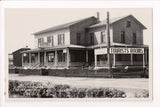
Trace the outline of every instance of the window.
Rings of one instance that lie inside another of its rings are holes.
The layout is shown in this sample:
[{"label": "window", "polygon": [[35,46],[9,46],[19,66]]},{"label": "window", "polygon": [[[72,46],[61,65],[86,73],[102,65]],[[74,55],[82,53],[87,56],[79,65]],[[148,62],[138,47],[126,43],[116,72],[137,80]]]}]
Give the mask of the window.
[{"label": "window", "polygon": [[131,58],[130,54],[117,54],[116,57],[116,61],[130,61],[131,59]]},{"label": "window", "polygon": [[[86,52],[81,50],[72,50],[70,52],[71,56],[70,56],[71,58],[71,62],[85,62],[86,60]],[[77,56],[78,56],[78,57],[77,58]]]},{"label": "window", "polygon": [[79,33],[77,33],[77,37],[76,41],[77,39],[77,44],[81,44],[81,34]]},{"label": "window", "polygon": [[143,55],[139,54],[133,54],[133,61],[138,61],[136,62],[140,61],[143,61]]},{"label": "window", "polygon": [[125,31],[121,31],[121,43],[125,43]]},{"label": "window", "polygon": [[101,32],[101,43],[105,43],[105,32],[103,32],[105,31]]},{"label": "window", "polygon": [[44,40],[43,38],[38,38],[38,46],[41,46],[43,44]]},{"label": "window", "polygon": [[65,62],[66,57],[66,53],[63,53],[63,51],[59,51],[57,52],[58,54],[58,62]]},{"label": "window", "polygon": [[55,59],[54,55],[55,57],[54,53],[48,53],[47,58],[48,56],[48,62],[54,62],[54,57]]},{"label": "window", "polygon": [[126,27],[131,27],[131,22],[129,21],[127,21]]},{"label": "window", "polygon": [[29,53],[24,53],[23,59],[23,63],[29,63]]},{"label": "window", "polygon": [[63,45],[65,42],[65,35],[63,34],[59,34],[58,37],[58,45]]},{"label": "window", "polygon": [[133,33],[133,44],[136,44],[136,33]]},{"label": "window", "polygon": [[47,38],[47,43],[51,43],[52,41],[52,37],[50,36],[48,37]]},{"label": "window", "polygon": [[90,44],[93,45],[94,43],[94,33],[90,33]]},{"label": "window", "polygon": [[103,54],[101,55],[97,55],[97,61],[107,61],[108,60],[107,55],[108,54]]},{"label": "window", "polygon": [[47,36],[47,43],[50,45],[48,46],[53,46],[53,36],[49,36],[48,38]]}]

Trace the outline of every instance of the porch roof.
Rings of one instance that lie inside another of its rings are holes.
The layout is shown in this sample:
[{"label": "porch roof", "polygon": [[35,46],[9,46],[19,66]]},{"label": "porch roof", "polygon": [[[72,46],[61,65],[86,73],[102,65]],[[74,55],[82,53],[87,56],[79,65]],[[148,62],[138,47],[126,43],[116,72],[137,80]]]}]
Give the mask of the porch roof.
[{"label": "porch roof", "polygon": [[[133,44],[128,44],[116,43],[111,43],[111,47],[140,47],[147,48],[149,46],[147,45]],[[94,49],[99,48],[107,47],[107,44],[99,44],[95,45],[89,46],[86,48],[90,49]]]},{"label": "porch roof", "polygon": [[24,51],[21,53],[28,52],[37,52],[44,51],[57,50],[61,49],[70,48],[75,49],[73,48],[78,49],[86,49],[86,47],[85,46],[77,45],[61,45],[61,46],[47,47],[41,48],[37,48],[25,51]]}]

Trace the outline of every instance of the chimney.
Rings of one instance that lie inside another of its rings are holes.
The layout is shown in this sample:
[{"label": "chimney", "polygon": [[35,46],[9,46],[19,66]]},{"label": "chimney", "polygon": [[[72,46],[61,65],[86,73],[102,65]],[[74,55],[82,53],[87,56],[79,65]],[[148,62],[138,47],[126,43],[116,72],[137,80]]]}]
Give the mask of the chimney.
[{"label": "chimney", "polygon": [[100,22],[100,16],[98,11],[97,14],[97,22]]}]

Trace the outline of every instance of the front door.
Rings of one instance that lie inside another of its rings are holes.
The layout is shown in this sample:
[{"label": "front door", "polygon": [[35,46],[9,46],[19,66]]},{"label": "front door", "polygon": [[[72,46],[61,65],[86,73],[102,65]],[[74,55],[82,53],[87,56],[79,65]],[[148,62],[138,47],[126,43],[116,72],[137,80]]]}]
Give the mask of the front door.
[{"label": "front door", "polygon": [[40,54],[40,65],[43,66],[44,64],[44,53],[42,51]]}]

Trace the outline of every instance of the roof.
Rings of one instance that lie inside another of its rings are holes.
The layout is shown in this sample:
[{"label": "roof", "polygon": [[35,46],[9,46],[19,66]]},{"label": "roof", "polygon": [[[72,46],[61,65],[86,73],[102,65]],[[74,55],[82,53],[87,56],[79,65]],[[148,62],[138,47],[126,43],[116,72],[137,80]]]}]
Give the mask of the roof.
[{"label": "roof", "polygon": [[[112,24],[125,18],[130,17],[134,18],[136,21],[136,23],[137,21],[139,25],[140,24],[145,30],[146,28],[146,27],[132,15],[125,15],[127,16],[118,17],[111,19],[110,20],[110,24]],[[90,26],[89,28],[97,27],[106,25],[106,20],[102,21],[101,22]]]},{"label": "roof", "polygon": [[13,54],[17,52],[22,52],[23,51],[30,50],[30,48],[21,48],[11,53]]},{"label": "roof", "polygon": [[61,29],[70,27],[72,25],[76,24],[80,22],[91,18],[95,18],[96,17],[93,16],[89,17],[78,20],[71,22],[59,25],[45,29],[37,32],[33,33],[33,35],[39,34],[51,31],[53,31]]},{"label": "roof", "polygon": [[[148,45],[140,44],[127,44],[117,43],[113,43],[112,42],[111,47],[117,47],[115,46],[122,47],[136,47],[134,48],[139,47],[145,47],[143,48],[148,47]],[[107,44],[105,43],[103,44],[99,44],[86,47],[92,49],[99,48],[107,47]]]},{"label": "roof", "polygon": [[62,45],[64,46],[59,46],[49,47],[41,48],[37,48],[29,50],[23,51],[24,52],[35,52],[39,51],[48,50],[60,49],[71,48],[82,49],[86,49],[86,47],[85,46],[77,45]]}]

